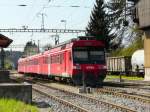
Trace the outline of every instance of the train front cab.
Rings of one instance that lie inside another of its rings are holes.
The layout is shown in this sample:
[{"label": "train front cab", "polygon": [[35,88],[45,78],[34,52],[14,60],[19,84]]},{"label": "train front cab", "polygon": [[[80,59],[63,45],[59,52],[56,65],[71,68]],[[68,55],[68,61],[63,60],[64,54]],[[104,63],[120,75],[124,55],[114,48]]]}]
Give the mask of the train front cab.
[{"label": "train front cab", "polygon": [[[72,78],[74,83],[77,84],[82,84],[84,79],[87,85],[93,85],[102,84],[102,83],[106,76],[106,70],[105,57],[104,48],[103,44],[99,41],[99,42],[92,40],[94,41],[88,42],[90,41],[82,41],[82,46],[80,43],[79,46],[75,44],[72,48],[72,53],[73,69]],[[87,46],[86,43],[91,43],[91,44]]]}]

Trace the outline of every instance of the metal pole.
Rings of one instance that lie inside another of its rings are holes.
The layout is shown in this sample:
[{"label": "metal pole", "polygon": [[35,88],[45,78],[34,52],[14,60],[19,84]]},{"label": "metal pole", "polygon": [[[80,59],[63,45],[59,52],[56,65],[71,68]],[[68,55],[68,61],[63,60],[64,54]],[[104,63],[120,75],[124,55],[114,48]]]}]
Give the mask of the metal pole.
[{"label": "metal pole", "polygon": [[86,91],[86,87],[85,78],[85,74],[83,70],[82,73],[82,77],[83,89],[84,94]]},{"label": "metal pole", "polygon": [[65,26],[65,30],[66,30],[67,22],[67,20],[61,20],[61,22],[63,22]]},{"label": "metal pole", "polygon": [[[121,74],[123,70],[123,69],[120,65],[120,69],[119,78],[119,82],[123,81],[122,80],[122,78]],[[119,61],[121,66],[121,61],[122,63],[121,59]]]},{"label": "metal pole", "polygon": [[66,29],[67,22],[65,20],[65,31]]},{"label": "metal pole", "polygon": [[3,71],[4,67],[4,61],[5,53],[3,48],[1,48],[1,68]]},{"label": "metal pole", "polygon": [[42,15],[42,20],[41,29],[44,29],[44,14],[42,12],[41,17]]},{"label": "metal pole", "polygon": [[59,43],[59,35],[56,34],[55,37],[55,45],[58,45]]},{"label": "metal pole", "polygon": [[41,20],[42,18],[41,23],[41,29],[44,30],[45,28],[45,21],[43,20],[45,20],[44,16],[48,16],[44,13],[38,13],[37,16],[41,16]]},{"label": "metal pole", "polygon": [[119,82],[122,82],[121,71],[119,74]]},{"label": "metal pole", "polygon": [[38,53],[40,53],[40,40],[38,40]]}]

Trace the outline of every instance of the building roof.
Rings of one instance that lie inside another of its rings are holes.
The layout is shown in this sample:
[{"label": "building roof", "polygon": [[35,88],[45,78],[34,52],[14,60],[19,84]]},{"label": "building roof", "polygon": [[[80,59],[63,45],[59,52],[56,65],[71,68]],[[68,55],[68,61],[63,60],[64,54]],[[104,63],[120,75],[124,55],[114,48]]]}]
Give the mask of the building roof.
[{"label": "building roof", "polygon": [[3,36],[5,35],[0,34],[0,47],[6,48],[7,47],[13,42],[13,40],[8,38],[9,37]]}]

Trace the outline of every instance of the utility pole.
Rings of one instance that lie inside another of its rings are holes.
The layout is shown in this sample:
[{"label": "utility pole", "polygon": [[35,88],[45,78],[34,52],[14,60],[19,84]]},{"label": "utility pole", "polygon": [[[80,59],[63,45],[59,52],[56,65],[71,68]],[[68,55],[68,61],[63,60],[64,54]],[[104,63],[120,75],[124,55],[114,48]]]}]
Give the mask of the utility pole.
[{"label": "utility pole", "polygon": [[68,20],[61,20],[61,23],[62,21],[65,25],[65,29],[66,31],[67,21]]},{"label": "utility pole", "polygon": [[55,34],[57,35],[51,35],[52,39],[53,37],[55,41],[55,45],[58,45],[59,43],[59,37],[60,39],[59,35]]},{"label": "utility pole", "polygon": [[41,28],[42,30],[45,29],[45,18],[43,17],[48,16],[44,13],[38,13],[38,16],[41,16],[42,19],[41,24]]},{"label": "utility pole", "polygon": [[5,61],[4,63],[5,57],[5,52],[3,48],[1,46],[1,69],[3,70],[5,68],[4,65]]},{"label": "utility pole", "polygon": [[38,53],[40,53],[40,40],[38,40]]}]

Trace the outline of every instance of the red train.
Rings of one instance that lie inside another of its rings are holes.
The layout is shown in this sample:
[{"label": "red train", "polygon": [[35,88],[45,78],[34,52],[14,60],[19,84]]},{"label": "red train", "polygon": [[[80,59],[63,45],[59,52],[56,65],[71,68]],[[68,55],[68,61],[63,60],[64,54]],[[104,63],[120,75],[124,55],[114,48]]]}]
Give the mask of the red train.
[{"label": "red train", "polygon": [[20,58],[18,61],[18,72],[20,73],[24,73],[37,75],[46,76],[53,78],[57,78],[65,80],[70,80],[74,82],[72,83],[78,84],[82,84],[83,76],[84,74],[85,83],[89,85],[94,85],[100,83],[102,83],[106,76],[106,68],[105,57],[104,48],[105,46],[103,41],[96,40],[92,40],[92,38],[88,37],[78,37],[77,39],[73,39],[56,46],[49,50],[42,53],[24,58]]}]

